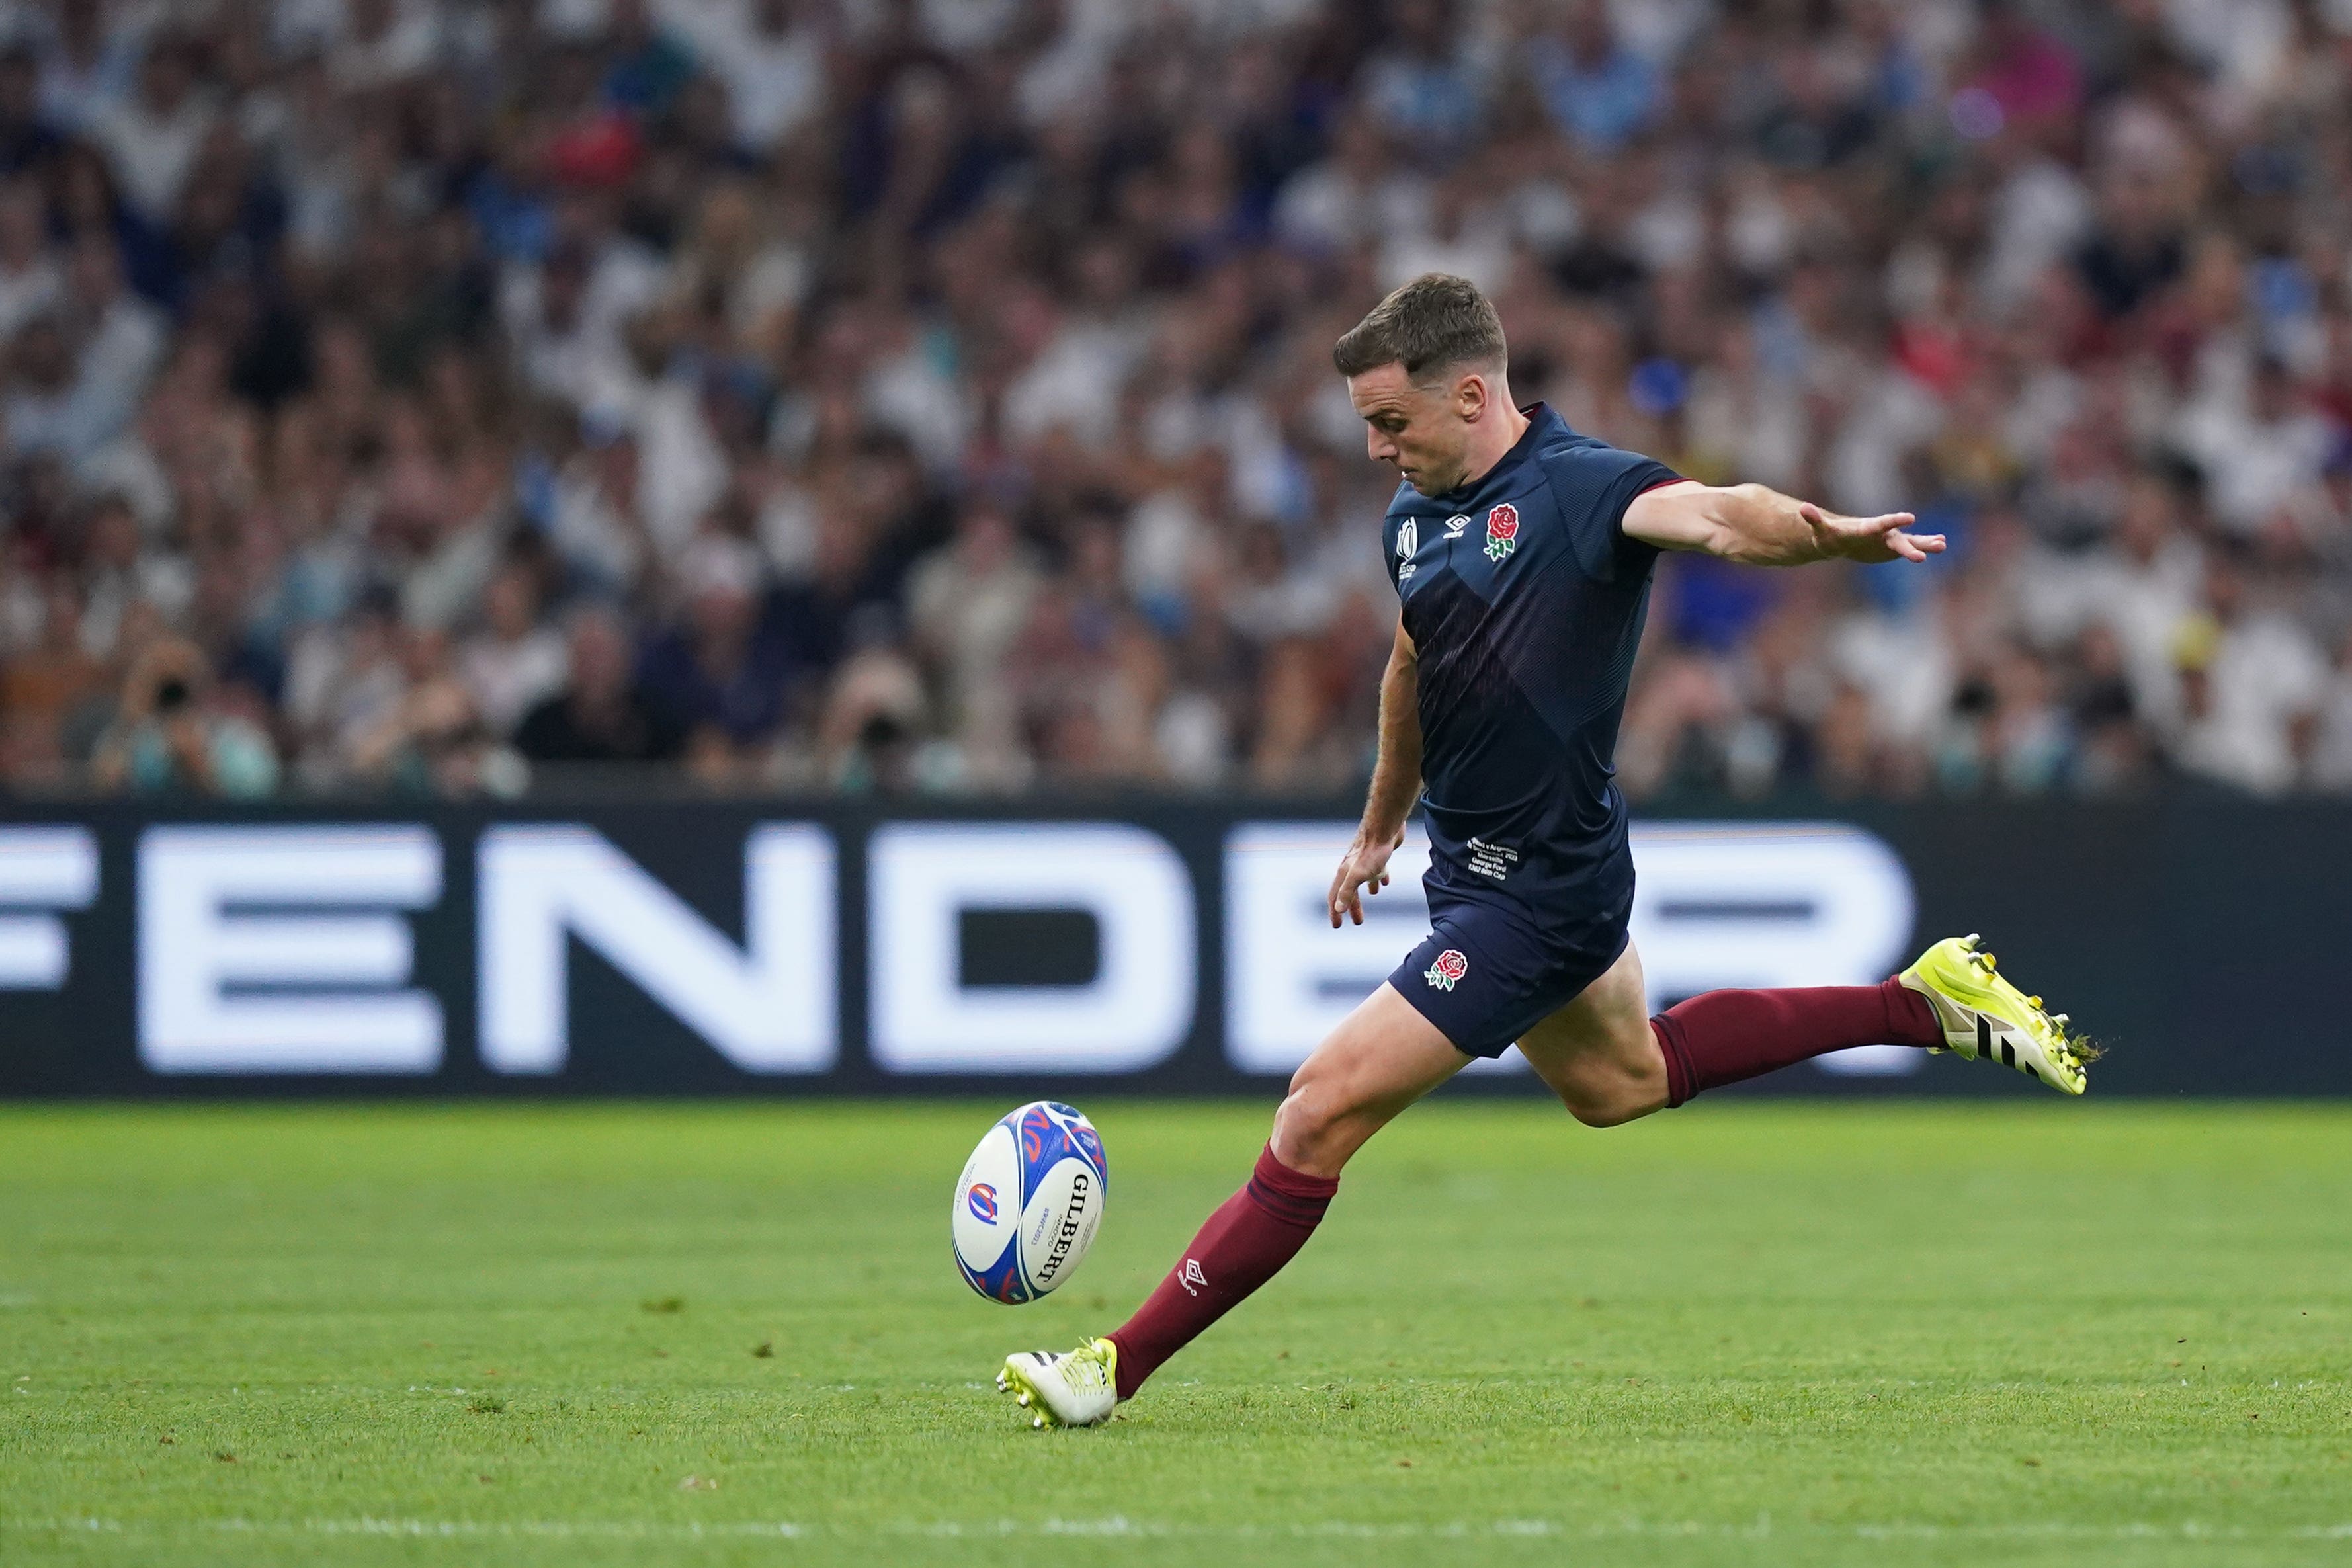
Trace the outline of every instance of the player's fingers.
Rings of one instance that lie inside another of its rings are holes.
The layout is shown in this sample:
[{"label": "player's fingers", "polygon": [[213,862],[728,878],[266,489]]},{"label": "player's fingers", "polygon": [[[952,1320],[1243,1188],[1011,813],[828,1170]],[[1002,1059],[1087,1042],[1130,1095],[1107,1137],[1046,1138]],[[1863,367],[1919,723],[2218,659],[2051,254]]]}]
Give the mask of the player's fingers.
[{"label": "player's fingers", "polygon": [[1924,562],[1927,557],[1916,542],[1908,536],[1899,531],[1890,531],[1884,538],[1888,548],[1903,559],[1913,562]]}]

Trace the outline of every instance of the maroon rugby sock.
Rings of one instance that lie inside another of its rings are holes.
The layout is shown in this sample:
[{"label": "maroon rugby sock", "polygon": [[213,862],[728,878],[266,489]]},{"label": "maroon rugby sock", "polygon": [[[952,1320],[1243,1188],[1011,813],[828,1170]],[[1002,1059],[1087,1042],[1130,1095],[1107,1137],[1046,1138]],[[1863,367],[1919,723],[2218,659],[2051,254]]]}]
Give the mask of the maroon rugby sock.
[{"label": "maroon rugby sock", "polygon": [[1269,1145],[1260,1155],[1251,1180],[1209,1217],[1177,1266],[1127,1322],[1108,1336],[1117,1344],[1116,1388],[1118,1399],[1129,1399],[1153,1371],[1284,1267],[1313,1234],[1338,1187],[1338,1180],[1302,1174],[1279,1163]]},{"label": "maroon rugby sock", "polygon": [[1829,1051],[1860,1045],[1885,1043],[1924,1047],[1940,1046],[1944,1040],[1933,1010],[1925,998],[1892,978],[1874,986],[1711,991],[1687,999],[1649,1020],[1667,1063],[1669,1107],[1679,1106],[1700,1091],[1751,1078]]}]

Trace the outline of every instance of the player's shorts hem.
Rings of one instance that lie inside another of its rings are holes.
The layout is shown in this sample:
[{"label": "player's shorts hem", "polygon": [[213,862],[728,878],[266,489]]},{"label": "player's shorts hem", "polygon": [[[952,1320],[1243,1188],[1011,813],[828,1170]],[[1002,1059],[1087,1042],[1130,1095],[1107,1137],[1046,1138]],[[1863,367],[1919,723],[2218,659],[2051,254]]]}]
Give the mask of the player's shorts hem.
[{"label": "player's shorts hem", "polygon": [[1389,976],[1389,982],[1460,1054],[1471,1059],[1499,1057],[1533,1027],[1580,995],[1618,961],[1630,945],[1630,929],[1621,921],[1595,933],[1590,945],[1546,951],[1531,949],[1513,928],[1497,921],[1465,921],[1457,909],[1437,919],[1431,933]]}]

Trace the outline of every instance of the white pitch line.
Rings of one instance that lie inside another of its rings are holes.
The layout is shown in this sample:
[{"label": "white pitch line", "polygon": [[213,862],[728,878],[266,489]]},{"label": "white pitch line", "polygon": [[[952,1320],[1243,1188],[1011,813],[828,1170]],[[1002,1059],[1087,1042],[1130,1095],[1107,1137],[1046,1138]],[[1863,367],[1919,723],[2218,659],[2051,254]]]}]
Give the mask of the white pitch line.
[{"label": "white pitch line", "polygon": [[2189,1521],[2103,1524],[2048,1521],[1976,1525],[1894,1521],[1834,1527],[1776,1525],[1769,1516],[1744,1522],[1626,1520],[1581,1526],[1538,1519],[1433,1522],[1331,1520],[1267,1527],[1130,1520],[1121,1515],[1094,1520],[894,1521],[866,1525],[827,1526],[784,1521],[494,1521],[362,1517],[343,1519],[254,1520],[0,1519],[0,1530],[26,1533],[158,1535],[190,1531],[243,1534],[482,1539],[527,1538],[673,1541],[749,1538],[794,1540],[827,1535],[850,1540],[891,1534],[944,1538],[1022,1536],[1228,1539],[1304,1538],[1399,1539],[1696,1537],[1895,1540],[2180,1540],[2185,1541],[2352,1540],[2352,1523],[2257,1529]]},{"label": "white pitch line", "polygon": [[187,1531],[242,1534],[356,1536],[421,1538],[515,1538],[681,1540],[742,1537],[793,1540],[812,1532],[809,1527],[787,1521],[722,1521],[674,1524],[627,1521],[514,1521],[359,1517],[354,1519],[288,1521],[212,1519],[184,1521],[103,1520],[23,1521],[0,1520],[0,1528],[35,1533],[104,1533],[160,1534]]}]

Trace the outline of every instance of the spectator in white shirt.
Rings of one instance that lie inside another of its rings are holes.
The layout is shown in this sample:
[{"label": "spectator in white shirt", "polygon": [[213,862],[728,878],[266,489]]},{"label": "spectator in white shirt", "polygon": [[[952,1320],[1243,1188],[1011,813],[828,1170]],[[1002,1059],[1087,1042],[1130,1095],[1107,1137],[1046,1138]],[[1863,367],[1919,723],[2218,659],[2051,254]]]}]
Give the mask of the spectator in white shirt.
[{"label": "spectator in white shirt", "polygon": [[62,283],[61,272],[48,251],[40,193],[27,182],[18,181],[0,190],[0,340],[13,335],[21,325],[58,300]]},{"label": "spectator in white shirt", "polygon": [[136,93],[100,115],[91,129],[107,157],[125,200],[142,218],[160,226],[171,222],[183,186],[214,120],[214,109],[197,86],[187,43],[167,35],[153,40],[141,67]]},{"label": "spectator in white shirt", "polygon": [[562,689],[569,676],[569,660],[564,637],[540,620],[540,581],[531,561],[510,559],[489,580],[483,599],[484,626],[464,646],[459,660],[460,674],[486,727],[497,737],[504,738],[530,709]]},{"label": "spectator in white shirt", "polygon": [[2218,559],[2208,570],[2205,595],[2210,613],[2191,620],[2181,631],[2183,710],[2176,753],[2185,770],[2263,795],[2282,793],[2295,784],[2311,748],[2314,723],[2326,695],[2327,666],[2316,643],[2304,627],[2282,611],[2255,607],[2244,572],[2232,563]]}]

